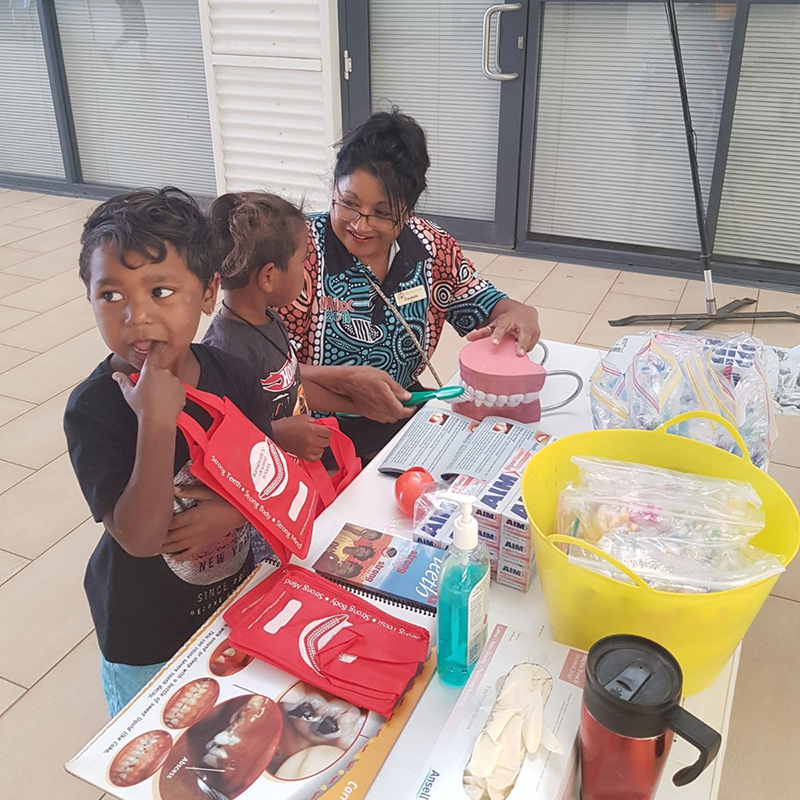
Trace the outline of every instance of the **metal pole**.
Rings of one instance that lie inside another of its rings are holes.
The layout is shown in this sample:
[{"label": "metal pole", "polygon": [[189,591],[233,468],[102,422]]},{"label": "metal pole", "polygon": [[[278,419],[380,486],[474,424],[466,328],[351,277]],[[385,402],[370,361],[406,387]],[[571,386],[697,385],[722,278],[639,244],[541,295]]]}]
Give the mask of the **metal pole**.
[{"label": "metal pole", "polygon": [[693,128],[683,62],[674,0],[665,0],[666,9],[678,79],[689,158],[700,243],[700,264],[705,284],[707,314],[712,315],[717,314],[717,308],[710,265],[711,251],[704,202],[697,158],[695,133]]},{"label": "metal pole", "polygon": [[53,0],[36,0],[43,45],[63,162],[66,182],[69,189],[81,191],[75,186],[83,181],[80,160],[71,107],[55,7]]},{"label": "metal pole", "polygon": [[718,310],[714,293],[713,280],[710,266],[711,248],[697,160],[696,139],[692,124],[677,22],[674,0],[665,0],[665,4],[680,92],[689,158],[700,243],[700,264],[706,289],[706,314],[664,314],[660,315],[638,314],[608,321],[612,327],[639,324],[674,322],[688,322],[681,330],[699,330],[715,322],[727,321],[772,320],[786,320],[800,322],[800,314],[786,311],[767,312],[763,311],[736,313],[738,309],[755,304],[756,300],[752,298],[744,298],[728,302]]}]

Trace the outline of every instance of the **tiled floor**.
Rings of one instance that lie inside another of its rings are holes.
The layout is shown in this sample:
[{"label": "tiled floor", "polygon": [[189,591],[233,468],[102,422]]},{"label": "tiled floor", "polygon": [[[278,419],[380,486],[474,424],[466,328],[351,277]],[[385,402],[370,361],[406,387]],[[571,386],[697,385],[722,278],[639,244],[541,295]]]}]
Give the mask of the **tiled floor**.
[{"label": "tiled floor", "polygon": [[[0,773],[3,777],[2,796],[39,800],[99,800],[101,793],[67,775],[61,766],[104,724],[106,714],[99,686],[97,650],[82,588],[83,568],[98,536],[68,462],[61,420],[68,392],[105,354],[77,277],[76,262],[82,221],[93,202],[0,190],[0,576]],[[754,797],[784,800],[797,796],[800,768],[785,746],[794,739],[800,706],[794,675],[800,667],[800,561],[783,577],[745,640],[720,800],[745,800]],[[476,265],[509,295],[538,305],[544,335],[553,340],[609,347],[624,331],[608,327],[606,319],[639,311],[665,312],[702,308],[701,283],[501,255],[473,253]],[[775,450],[773,475],[800,502],[800,418],[780,418],[780,436]],[[760,323],[755,333],[772,344],[793,345],[800,341],[800,326]],[[447,330],[434,360],[444,375],[455,371],[460,339]],[[764,290],[759,293],[759,308],[800,310],[800,296]],[[758,291],[747,288],[718,286],[719,302]]]}]

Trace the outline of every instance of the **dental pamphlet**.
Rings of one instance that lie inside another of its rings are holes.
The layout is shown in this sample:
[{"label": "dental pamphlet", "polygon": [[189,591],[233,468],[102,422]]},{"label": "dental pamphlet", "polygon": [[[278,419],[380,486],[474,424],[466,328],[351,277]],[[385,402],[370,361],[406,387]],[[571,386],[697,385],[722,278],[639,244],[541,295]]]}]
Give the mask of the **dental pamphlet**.
[{"label": "dental pamphlet", "polygon": [[[272,666],[237,651],[228,641],[230,630],[221,618],[227,602],[117,717],[65,766],[68,772],[121,800],[204,800],[215,798],[251,800],[340,800],[362,800],[435,671],[435,656],[430,657],[389,720],[314,688]],[[264,563],[228,602],[239,597],[274,570]]]},{"label": "dental pamphlet", "polygon": [[479,480],[488,481],[494,478],[518,449],[535,452],[552,440],[550,435],[531,425],[500,417],[488,417],[479,422],[447,409],[423,407],[406,426],[400,439],[379,467],[380,472],[397,476],[413,466],[424,467],[436,480],[448,480],[459,474]]}]

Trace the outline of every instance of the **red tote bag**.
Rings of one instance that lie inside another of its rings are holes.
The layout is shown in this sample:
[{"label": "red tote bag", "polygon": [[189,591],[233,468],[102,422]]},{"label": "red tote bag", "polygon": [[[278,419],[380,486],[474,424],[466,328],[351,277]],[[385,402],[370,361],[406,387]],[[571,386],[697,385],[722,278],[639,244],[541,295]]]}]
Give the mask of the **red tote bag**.
[{"label": "red tote bag", "polygon": [[321,576],[298,565],[288,565],[272,574],[226,609],[223,618],[230,627],[229,641],[232,647],[276,666],[310,685],[356,705],[388,717],[428,656],[430,635],[427,629],[399,619]]},{"label": "red tote bag", "polygon": [[317,419],[315,423],[331,429],[331,437],[329,441],[329,446],[338,468],[335,474],[331,477],[321,461],[313,462],[305,460],[300,460],[301,465],[313,482],[318,494],[317,514],[328,507],[336,498],[360,473],[362,469],[362,463],[356,454],[355,447],[351,439],[341,431],[337,420],[333,417]]},{"label": "red tote bag", "polygon": [[178,417],[177,426],[186,438],[193,463],[189,472],[234,506],[264,537],[284,564],[292,554],[303,559],[309,551],[319,494],[309,477],[293,458],[289,457],[238,409],[230,400],[184,385],[187,397],[212,417],[212,425],[206,430],[184,410]]}]

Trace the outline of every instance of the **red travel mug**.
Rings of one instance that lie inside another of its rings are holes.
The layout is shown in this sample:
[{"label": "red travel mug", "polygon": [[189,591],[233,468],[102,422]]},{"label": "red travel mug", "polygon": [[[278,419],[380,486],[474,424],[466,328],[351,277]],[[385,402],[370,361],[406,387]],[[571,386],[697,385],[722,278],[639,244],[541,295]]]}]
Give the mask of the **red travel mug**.
[{"label": "red travel mug", "polygon": [[696,779],[715,757],[721,744],[720,735],[681,707],[682,673],[676,659],[663,647],[645,638],[629,635],[617,635],[604,638],[595,644],[588,653],[582,708],[580,737],[582,781],[581,800],[650,800],[657,786],[671,747],[674,733],[686,739],[701,752],[694,765],[679,770],[672,779],[676,785],[683,786]]}]

